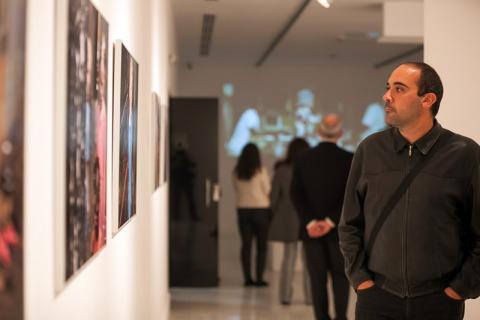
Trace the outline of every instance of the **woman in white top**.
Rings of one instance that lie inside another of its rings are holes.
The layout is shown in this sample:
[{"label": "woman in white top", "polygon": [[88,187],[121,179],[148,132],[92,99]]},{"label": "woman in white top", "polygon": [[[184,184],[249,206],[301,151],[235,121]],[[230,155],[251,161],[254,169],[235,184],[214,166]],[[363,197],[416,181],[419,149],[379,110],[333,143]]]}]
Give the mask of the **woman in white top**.
[{"label": "woman in white top", "polygon": [[[236,203],[238,215],[238,225],[241,238],[241,260],[245,286],[266,286],[269,284],[263,280],[263,276],[266,261],[268,229],[270,222],[270,206],[269,195],[271,186],[269,177],[266,169],[261,165],[259,149],[253,144],[249,143],[243,148],[233,173],[233,183],[236,193]],[[257,246],[256,267],[256,281],[253,280],[251,269],[251,252],[252,242],[255,237]]]}]

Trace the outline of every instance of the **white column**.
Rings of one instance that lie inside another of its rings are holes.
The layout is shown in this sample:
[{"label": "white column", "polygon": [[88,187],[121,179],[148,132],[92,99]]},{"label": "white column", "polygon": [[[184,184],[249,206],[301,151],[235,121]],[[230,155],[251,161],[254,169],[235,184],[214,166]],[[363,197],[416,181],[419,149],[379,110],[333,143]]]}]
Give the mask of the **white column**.
[{"label": "white column", "polygon": [[[439,73],[444,85],[444,98],[440,107],[438,118],[443,126],[456,132],[472,138],[480,144],[480,104],[478,95],[480,91],[480,39],[478,35],[480,31],[480,0],[425,0],[424,6],[425,22],[424,30],[425,62],[431,64]],[[480,304],[478,305],[478,317],[480,317]]]},{"label": "white column", "polygon": [[[478,96],[480,89],[480,41],[478,35],[480,28],[480,0],[425,0],[424,6],[425,22],[424,30],[425,62],[431,64],[439,73],[444,85],[444,98],[441,105],[438,118],[442,125],[447,128],[471,138],[480,143],[480,104]],[[468,300],[466,304],[465,320],[480,319],[480,300]]]}]

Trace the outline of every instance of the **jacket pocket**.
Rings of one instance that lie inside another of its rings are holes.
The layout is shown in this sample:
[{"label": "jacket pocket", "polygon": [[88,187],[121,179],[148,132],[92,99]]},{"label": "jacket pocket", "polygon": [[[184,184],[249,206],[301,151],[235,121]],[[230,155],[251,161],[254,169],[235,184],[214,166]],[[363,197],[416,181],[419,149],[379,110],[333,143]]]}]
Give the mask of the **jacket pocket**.
[{"label": "jacket pocket", "polygon": [[437,226],[436,230],[437,234],[437,240],[435,243],[435,250],[440,276],[444,276],[452,273],[458,268],[461,263],[463,252],[460,235],[460,228],[453,222],[451,222],[447,225],[441,226]]}]

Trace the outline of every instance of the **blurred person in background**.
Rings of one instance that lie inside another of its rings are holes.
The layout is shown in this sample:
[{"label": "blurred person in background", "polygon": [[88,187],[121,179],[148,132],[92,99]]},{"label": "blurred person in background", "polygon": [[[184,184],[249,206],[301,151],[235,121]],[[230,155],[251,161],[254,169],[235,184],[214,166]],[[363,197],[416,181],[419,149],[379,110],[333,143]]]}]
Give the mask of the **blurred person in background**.
[{"label": "blurred person in background", "polygon": [[[297,214],[290,197],[290,188],[292,177],[292,171],[293,163],[310,149],[308,143],[302,138],[296,138],[289,143],[286,158],[282,160],[275,165],[275,169],[270,196],[270,201],[273,215],[269,233],[269,240],[283,243],[283,255],[280,278],[279,295],[280,303],[286,305],[290,304],[293,295],[292,282],[295,269],[295,264],[297,253],[298,242],[300,238],[300,225]],[[311,304],[311,298],[308,274],[306,270],[306,264],[304,263],[304,290],[305,300],[307,304]],[[303,261],[305,261],[305,255],[302,249],[302,255]]]},{"label": "blurred person in background", "polygon": [[[245,286],[267,286],[268,284],[263,277],[266,263],[267,245],[267,238],[271,215],[269,195],[271,187],[267,170],[261,165],[260,153],[256,145],[252,143],[248,143],[243,148],[233,172],[232,178],[236,196],[236,204],[238,216],[238,224],[241,240],[241,262]],[[254,238],[256,242],[256,279],[255,282],[252,276],[251,250]]]},{"label": "blurred person in background", "polygon": [[314,312],[316,320],[327,320],[331,319],[328,312],[327,274],[330,273],[333,287],[335,311],[337,320],[345,320],[348,303],[349,291],[349,283],[344,272],[344,260],[340,251],[338,233],[336,226],[339,222],[342,208],[345,189],[353,154],[338,147],[337,143],[343,132],[341,118],[336,114],[329,114],[323,118],[317,129],[321,139],[320,143],[309,151],[296,162],[294,166],[291,190],[292,200],[299,215],[302,227],[301,235],[304,242],[308,270],[311,283]]}]

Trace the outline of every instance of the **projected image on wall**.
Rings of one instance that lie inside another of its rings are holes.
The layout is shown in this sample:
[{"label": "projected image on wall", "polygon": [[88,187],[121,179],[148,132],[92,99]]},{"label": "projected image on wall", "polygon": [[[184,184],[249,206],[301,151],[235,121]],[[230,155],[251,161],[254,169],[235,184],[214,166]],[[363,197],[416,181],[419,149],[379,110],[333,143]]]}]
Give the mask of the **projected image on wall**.
[{"label": "projected image on wall", "polygon": [[[233,83],[224,83],[223,90],[222,112],[225,141],[225,148],[228,155],[232,157],[237,157],[246,143],[253,142],[261,149],[262,153],[280,157],[284,155],[288,144],[294,137],[301,137],[307,140],[312,147],[321,141],[315,130],[323,116],[331,112],[338,112],[344,119],[344,133],[339,141],[339,145],[348,150],[353,151],[361,141],[371,134],[386,128],[384,117],[384,110],[381,103],[374,101],[362,108],[363,116],[352,119],[343,116],[348,112],[341,103],[337,104],[336,110],[324,110],[318,106],[318,99],[314,90],[309,88],[298,88],[294,96],[286,96],[282,105],[268,105],[267,99],[261,99],[262,103],[250,104],[246,101],[239,101],[235,96],[235,87]],[[254,96],[251,101],[259,101]]]}]

